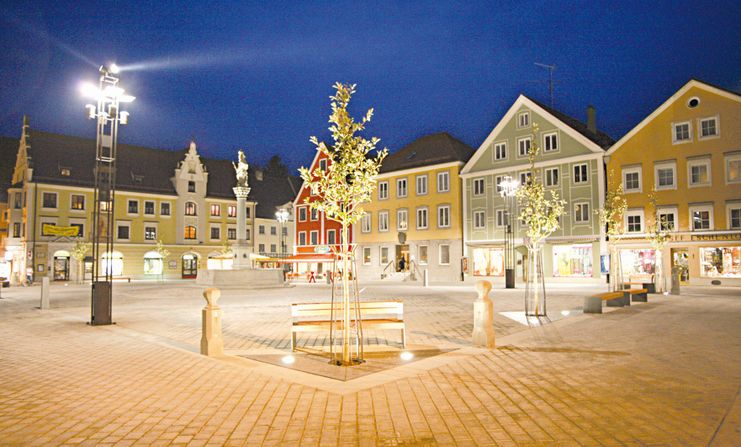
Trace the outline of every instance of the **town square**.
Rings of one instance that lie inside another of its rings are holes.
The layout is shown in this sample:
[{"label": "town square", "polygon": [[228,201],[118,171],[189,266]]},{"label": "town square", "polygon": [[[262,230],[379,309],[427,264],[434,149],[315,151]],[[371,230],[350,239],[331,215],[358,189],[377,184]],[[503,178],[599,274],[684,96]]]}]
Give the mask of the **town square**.
[{"label": "town square", "polygon": [[6,54],[0,61],[0,428],[0,446],[504,445],[545,446],[741,446],[741,66],[739,59],[741,8],[732,2],[602,3],[397,2],[173,3],[69,4],[41,1],[11,3],[0,12]]}]

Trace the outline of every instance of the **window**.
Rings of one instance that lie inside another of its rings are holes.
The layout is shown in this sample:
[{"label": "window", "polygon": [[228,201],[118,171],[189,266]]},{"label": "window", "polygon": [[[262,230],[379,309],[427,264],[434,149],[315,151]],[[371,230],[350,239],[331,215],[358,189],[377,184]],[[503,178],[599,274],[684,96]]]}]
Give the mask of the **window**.
[{"label": "window", "polygon": [[545,169],[545,187],[554,187],[559,185],[559,167],[549,168]]},{"label": "window", "polygon": [[674,144],[680,143],[687,142],[691,140],[691,127],[690,122],[683,122],[681,123],[673,123],[672,126],[673,133],[672,131],[673,140],[672,140]]},{"label": "window", "polygon": [[371,263],[371,248],[369,247],[363,247],[363,264],[366,265],[370,265]]},{"label": "window", "polygon": [[145,226],[144,233],[144,239],[147,240],[156,240],[157,234],[157,228],[154,226]]},{"label": "window", "polygon": [[690,226],[691,230],[695,231],[712,230],[713,228],[713,207],[711,204],[707,205],[690,206]]},{"label": "window", "polygon": [[217,217],[221,215],[221,208],[219,204],[212,204],[210,207],[210,215],[214,217]]},{"label": "window", "polygon": [[288,229],[285,225],[282,229],[282,234],[283,236],[287,236],[288,234]]},{"label": "window", "polygon": [[188,192],[192,193],[196,192],[196,185],[194,181],[188,181]]},{"label": "window", "polygon": [[336,230],[332,229],[327,231],[327,244],[332,245],[336,244]]},{"label": "window", "polygon": [[644,214],[643,210],[630,210],[626,212],[625,220],[626,218],[626,231],[630,233],[639,233],[643,232],[643,220]]},{"label": "window", "polygon": [[126,240],[130,239],[130,227],[127,225],[118,225],[117,228],[117,239],[122,240]]},{"label": "window", "polygon": [[544,152],[552,152],[558,150],[558,135],[555,131],[554,133],[544,134],[543,139],[543,144]]},{"label": "window", "polygon": [[529,127],[530,123],[529,116],[529,112],[525,111],[526,112],[521,112],[518,114],[517,125],[518,128],[522,128]]},{"label": "window", "polygon": [[20,192],[16,192],[14,195],[15,198],[14,203],[14,208],[17,209],[21,209],[23,205],[23,194]]},{"label": "window", "polygon": [[388,247],[380,247],[379,254],[380,252],[380,258],[379,256],[380,263],[381,265],[385,265],[389,263],[388,255],[389,251]]},{"label": "window", "polygon": [[677,228],[677,214],[678,216],[677,208],[671,208],[666,207],[657,209],[657,222],[661,230],[666,231],[675,231]]},{"label": "window", "polygon": [[232,218],[236,218],[237,216],[237,209],[235,205],[228,205],[227,210],[227,217]]},{"label": "window", "polygon": [[529,153],[531,146],[531,140],[530,136],[525,138],[521,138],[517,140],[518,142],[518,157],[527,157]]},{"label": "window", "polygon": [[160,254],[154,251],[149,251],[144,256],[144,267],[143,265],[144,274],[157,275],[162,274],[164,265],[162,257]]},{"label": "window", "polygon": [[248,220],[251,216],[251,209],[248,205],[245,209],[245,216]]},{"label": "window", "polygon": [[196,214],[196,204],[193,202],[186,202],[185,207],[185,215],[190,216],[195,216]]},{"label": "window", "polygon": [[734,154],[726,157],[725,170],[726,168],[726,183],[741,183],[741,154]]},{"label": "window", "polygon": [[218,227],[211,227],[210,230],[210,239],[213,240],[219,240],[220,238],[220,228]]},{"label": "window", "polygon": [[237,236],[237,233],[236,228],[228,228],[227,231],[227,238],[230,240],[236,240]]},{"label": "window", "polygon": [[406,197],[407,197],[407,179],[405,178],[403,179],[397,179],[397,197],[401,198]]},{"label": "window", "polygon": [[484,195],[485,191],[485,182],[484,178],[478,178],[473,180],[473,195],[476,196],[480,196]]},{"label": "window", "polygon": [[589,203],[585,202],[581,203],[574,203],[574,219],[576,223],[582,223],[589,222],[590,218],[589,213]]},{"label": "window", "polygon": [[271,226],[270,230],[270,234],[273,235],[277,235],[277,230],[276,226]]},{"label": "window", "polygon": [[370,233],[371,231],[371,221],[372,217],[370,213],[367,213],[362,217],[361,222],[361,232],[366,233]]},{"label": "window", "polygon": [[298,220],[301,222],[303,222],[307,220],[307,214],[306,207],[299,207],[298,210]]},{"label": "window", "polygon": [[416,213],[416,229],[428,229],[428,207],[423,207],[421,208],[417,208]]},{"label": "window", "polygon": [[741,203],[735,203],[733,204],[728,204],[727,207],[728,225],[728,229],[741,229]]},{"label": "window", "polygon": [[327,169],[327,159],[322,159],[320,160],[319,161],[319,167],[320,171],[325,172]]},{"label": "window", "polygon": [[709,158],[704,159],[691,159],[687,161],[688,167],[688,173],[689,185],[690,187],[703,186],[708,186],[712,183],[711,176],[711,163]]},{"label": "window", "polygon": [[128,204],[127,209],[128,214],[138,214],[138,204],[139,204],[138,200],[128,200]]},{"label": "window", "polygon": [[378,214],[378,230],[382,232],[388,231],[389,230],[389,226],[388,211],[380,211]]},{"label": "window", "polygon": [[16,238],[20,238],[21,236],[21,223],[17,222],[13,223],[13,237]]},{"label": "window", "polygon": [[383,200],[388,198],[388,181],[378,182],[378,196],[379,200]]},{"label": "window", "polygon": [[397,230],[404,231],[408,229],[408,210],[406,209],[398,209],[397,212]]},{"label": "window", "polygon": [[496,227],[506,227],[507,225],[507,214],[506,210],[496,210]]},{"label": "window", "polygon": [[428,263],[428,246],[426,245],[419,245],[418,248],[418,261],[419,265],[427,265]]},{"label": "window", "polygon": [[144,214],[147,215],[154,215],[155,213],[155,202],[153,201],[145,201],[144,204]]},{"label": "window", "polygon": [[494,159],[497,160],[505,160],[507,159],[507,155],[506,142],[501,142],[499,143],[495,143],[494,148]]},{"label": "window", "polygon": [[660,163],[655,165],[655,187],[657,190],[672,189],[676,189],[676,162],[672,162],[668,163]]},{"label": "window", "polygon": [[437,172],[437,192],[441,193],[450,191],[449,176],[449,171]]},{"label": "window", "polygon": [[702,247],[699,249],[700,261],[700,276],[708,277],[741,278],[741,246],[732,246],[728,247]]},{"label": "window", "polygon": [[473,228],[476,229],[485,229],[486,223],[485,215],[485,211],[481,210],[477,211],[473,211]]},{"label": "window", "polygon": [[85,208],[85,196],[83,195],[76,194],[72,194],[70,200],[71,201],[70,208],[73,210],[84,210]]},{"label": "window", "polygon": [[170,203],[168,202],[161,202],[160,205],[160,215],[163,216],[169,216],[170,214]]},{"label": "window", "polygon": [[635,167],[625,168],[624,167],[622,171],[623,175],[623,186],[624,192],[628,193],[633,192],[642,192],[642,185],[641,181],[642,173],[642,169],[639,165]]},{"label": "window", "polygon": [[439,247],[439,264],[442,265],[449,265],[450,263],[450,246],[445,244],[441,244]]},{"label": "window", "polygon": [[437,226],[440,228],[450,228],[450,205],[440,205],[437,210],[438,220]]},{"label": "window", "polygon": [[258,232],[260,235],[264,235],[265,233],[265,226],[263,225],[259,225],[258,228]]},{"label": "window", "polygon": [[318,240],[318,231],[310,231],[310,245],[318,245],[319,241]]},{"label": "window", "polygon": [[318,210],[313,208],[311,209],[310,210],[310,217],[311,221],[317,221],[318,219]]},{"label": "window", "polygon": [[270,251],[271,253],[275,253],[277,252],[277,248],[276,244],[271,244],[270,247]]},{"label": "window", "polygon": [[586,183],[588,180],[588,164],[577,164],[579,165],[574,165],[573,169],[574,173],[574,183],[577,184]]},{"label": "window", "polygon": [[76,227],[78,229],[77,233],[77,237],[85,237],[84,228],[84,224],[82,223],[70,223],[71,228],[72,227]]},{"label": "window", "polygon": [[700,119],[699,122],[700,135],[699,136],[700,139],[716,137],[719,136],[718,119],[717,117],[712,117],[710,118]]},{"label": "window", "polygon": [[298,244],[299,246],[303,246],[307,245],[306,242],[306,232],[304,231],[298,233]]},{"label": "window", "polygon": [[263,253],[265,253],[265,244],[259,244],[258,247],[258,252]]},{"label": "window", "polygon": [[192,240],[196,239],[196,227],[191,225],[189,225],[184,227],[184,239],[188,240]]},{"label": "window", "polygon": [[250,240],[251,236],[250,230],[248,227],[245,232],[245,238],[246,240]]},{"label": "window", "polygon": [[56,209],[57,207],[57,193],[49,192],[44,192],[43,195],[43,208]]},{"label": "window", "polygon": [[52,227],[57,225],[56,222],[48,221],[42,221],[41,224],[41,235],[44,236],[52,236],[54,235],[48,232],[47,231],[47,225]]},{"label": "window", "polygon": [[526,171],[520,173],[520,185],[525,185],[529,183],[532,178],[532,173],[528,171]]},{"label": "window", "polygon": [[426,175],[418,175],[420,176],[416,176],[416,195],[425,195],[427,194],[428,176]]}]

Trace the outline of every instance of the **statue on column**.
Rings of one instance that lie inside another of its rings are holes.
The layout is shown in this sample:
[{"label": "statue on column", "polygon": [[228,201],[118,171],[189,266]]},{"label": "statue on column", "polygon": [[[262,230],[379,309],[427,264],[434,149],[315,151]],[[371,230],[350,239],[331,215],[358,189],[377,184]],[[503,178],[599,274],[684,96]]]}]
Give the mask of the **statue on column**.
[{"label": "statue on column", "polygon": [[248,170],[249,166],[246,160],[245,153],[241,150],[238,151],[239,160],[237,164],[232,161],[236,174],[237,183],[237,187],[248,187]]}]

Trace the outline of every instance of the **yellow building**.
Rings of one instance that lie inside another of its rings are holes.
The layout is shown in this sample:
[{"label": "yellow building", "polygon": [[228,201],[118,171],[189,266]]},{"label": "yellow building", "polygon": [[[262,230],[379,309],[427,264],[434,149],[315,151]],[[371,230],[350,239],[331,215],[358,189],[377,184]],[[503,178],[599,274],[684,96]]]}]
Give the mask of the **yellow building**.
[{"label": "yellow building", "polygon": [[[114,277],[130,279],[195,278],[199,269],[230,269],[234,258],[228,247],[237,240],[237,203],[232,190],[236,181],[231,161],[201,158],[192,142],[186,150],[170,151],[119,144],[116,169],[117,173],[113,223],[113,251],[102,255],[101,269],[110,269]],[[49,133],[31,129],[26,119],[17,152],[13,176],[7,197],[8,236],[3,243],[11,263],[11,279],[15,284],[28,278],[36,282],[44,275],[60,281],[90,279],[92,268],[92,251],[81,261],[73,259],[73,249],[78,241],[91,242],[93,230],[95,140]],[[251,248],[270,246],[279,225],[275,218],[276,207],[289,202],[295,194],[295,183],[285,177],[273,178],[256,169],[250,169],[250,191],[246,212],[246,238]],[[170,254],[165,259],[155,249],[159,240]]]},{"label": "yellow building", "polygon": [[[741,95],[695,80],[691,80],[609,149],[607,156],[608,188],[614,189],[622,181],[628,205],[624,223],[625,236],[619,241],[624,276],[653,274],[656,256],[645,236],[647,229],[656,222],[655,212],[671,231],[671,241],[663,252],[662,264],[666,273],[674,265],[684,267],[683,281],[693,284],[706,284],[716,280],[726,284],[741,284]],[[657,211],[650,205],[648,196],[654,189],[657,200]]]},{"label": "yellow building", "polygon": [[461,181],[459,175],[460,170],[473,153],[473,149],[446,133],[439,133],[420,138],[384,159],[372,202],[363,207],[368,212],[354,230],[357,246],[357,261],[359,276],[364,279],[379,279],[383,277],[408,275],[413,272],[418,275],[424,270],[428,270],[432,281],[452,281],[461,279],[462,240],[461,211]]}]

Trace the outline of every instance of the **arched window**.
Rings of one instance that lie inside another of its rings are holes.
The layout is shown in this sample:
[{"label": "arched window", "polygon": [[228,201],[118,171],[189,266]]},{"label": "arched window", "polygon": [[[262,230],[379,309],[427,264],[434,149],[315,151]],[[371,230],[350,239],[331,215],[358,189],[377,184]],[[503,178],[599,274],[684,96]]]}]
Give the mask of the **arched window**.
[{"label": "arched window", "polygon": [[150,275],[157,275],[162,274],[163,270],[163,261],[162,257],[158,252],[154,251],[150,251],[144,254],[144,274]]},{"label": "arched window", "polygon": [[185,215],[191,216],[195,216],[196,214],[196,204],[193,202],[186,202],[185,207]]},{"label": "arched window", "polygon": [[185,226],[184,233],[184,239],[196,239],[196,227],[191,225],[187,225],[189,226]]},{"label": "arched window", "polygon": [[105,274],[109,273],[113,276],[121,276],[123,273],[123,255],[117,251],[113,251],[112,253],[108,252],[102,255],[101,264],[101,269],[104,275]]}]

